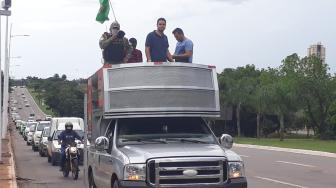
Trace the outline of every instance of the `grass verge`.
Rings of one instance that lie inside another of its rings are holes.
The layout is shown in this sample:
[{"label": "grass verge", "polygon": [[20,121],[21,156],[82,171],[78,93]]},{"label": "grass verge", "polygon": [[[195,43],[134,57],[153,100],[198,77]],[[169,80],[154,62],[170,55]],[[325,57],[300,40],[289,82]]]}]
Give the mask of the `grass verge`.
[{"label": "grass verge", "polygon": [[40,102],[37,98],[37,93],[32,90],[34,89],[28,88],[27,88],[34,100],[41,110],[47,115],[52,115],[54,118],[56,114],[50,109],[46,109],[49,107],[45,104],[40,103]]},{"label": "grass verge", "polygon": [[260,145],[265,146],[269,146],[285,148],[300,149],[310,150],[327,152],[336,153],[336,141],[328,141],[313,139],[285,139],[284,141],[280,141],[277,137],[277,139],[273,138],[263,138],[259,139],[253,138],[235,138],[235,143],[242,144]]}]

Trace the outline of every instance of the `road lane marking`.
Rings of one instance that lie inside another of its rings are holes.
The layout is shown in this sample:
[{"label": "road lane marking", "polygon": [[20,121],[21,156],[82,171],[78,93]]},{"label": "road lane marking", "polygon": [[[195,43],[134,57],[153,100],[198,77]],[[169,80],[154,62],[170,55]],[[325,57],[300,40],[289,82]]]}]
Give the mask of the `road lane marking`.
[{"label": "road lane marking", "polygon": [[317,166],[303,164],[290,162],[284,161],[275,161],[279,163],[290,164],[300,166],[312,168],[315,168]]},{"label": "road lane marking", "polygon": [[246,155],[242,155],[238,154],[240,156],[245,158],[249,158],[250,157]]},{"label": "road lane marking", "polygon": [[273,179],[264,177],[254,176],[255,178],[268,181],[276,183],[290,186],[294,187],[303,188],[307,188],[309,187],[294,184],[286,182]]}]

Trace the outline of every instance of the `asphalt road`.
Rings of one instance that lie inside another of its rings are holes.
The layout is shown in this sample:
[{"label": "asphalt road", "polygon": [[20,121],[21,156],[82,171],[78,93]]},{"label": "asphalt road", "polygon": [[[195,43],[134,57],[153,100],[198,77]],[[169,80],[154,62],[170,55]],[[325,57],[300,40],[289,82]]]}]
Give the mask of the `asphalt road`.
[{"label": "asphalt road", "polygon": [[[38,153],[32,150],[31,146],[27,146],[21,135],[18,132],[14,131],[13,139],[16,168],[16,174],[18,178],[18,184],[19,188],[59,188],[63,187],[76,188],[80,188],[84,187],[83,178],[83,173],[80,172],[79,178],[75,181],[71,178],[64,178],[59,170],[59,166],[55,167],[48,163],[46,157],[40,157]],[[23,120],[27,120],[31,112],[35,114],[36,119],[40,118],[44,119],[45,115],[38,107],[34,102],[28,91],[24,88],[17,88],[12,95],[19,103],[15,106],[22,105],[22,110],[18,109],[18,112]],[[25,107],[24,105],[25,103],[21,95],[23,92],[31,107]]]},{"label": "asphalt road", "polygon": [[291,188],[295,187],[302,188],[336,188],[336,159],[332,158],[290,153],[246,148],[234,148],[233,150],[241,156],[245,162],[245,167],[248,180],[248,187],[253,188],[269,187],[276,188]]},{"label": "asphalt road", "polygon": [[[233,148],[233,150],[239,154],[245,162],[245,166],[248,183],[249,188],[299,188],[336,188],[336,159],[332,158],[282,152],[242,148]],[[83,174],[81,172],[78,180],[74,181],[70,178],[63,178],[57,167],[53,167],[48,163],[46,158],[40,158],[37,152],[33,152],[30,146],[26,146],[26,144],[21,136],[16,133],[14,135],[15,153],[18,181],[20,188],[59,188],[65,186],[71,188],[84,187],[83,182]],[[36,105],[26,89],[18,88],[13,95],[23,107],[22,110],[17,110],[23,119],[27,118],[31,112],[35,112],[36,116],[44,117],[44,115]],[[30,107],[24,107],[23,100],[20,93],[24,93],[31,105]],[[16,96],[18,92],[21,96]]]}]

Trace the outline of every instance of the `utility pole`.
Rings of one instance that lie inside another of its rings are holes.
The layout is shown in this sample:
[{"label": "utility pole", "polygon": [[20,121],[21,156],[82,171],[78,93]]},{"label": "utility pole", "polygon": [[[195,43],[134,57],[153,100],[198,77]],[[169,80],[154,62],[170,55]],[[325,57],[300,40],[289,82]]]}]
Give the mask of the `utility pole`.
[{"label": "utility pole", "polygon": [[[1,81],[2,74],[0,74],[0,159],[0,163],[3,163],[2,158],[2,138],[5,138],[5,135],[7,131],[7,127],[6,125],[6,129],[4,124],[2,124],[3,116],[3,111],[7,111],[7,109],[2,108],[1,101],[2,98],[1,89],[2,82]],[[2,3],[2,7],[6,10],[0,10],[0,73],[1,73],[1,35],[1,18],[2,16],[6,16],[8,22],[8,16],[12,15],[11,14],[11,11],[7,10],[11,7],[11,0],[4,0]],[[7,26],[6,31],[8,31],[8,27]],[[8,40],[8,36],[7,35],[6,40]],[[6,71],[5,69],[4,72]],[[8,104],[8,99],[7,102]],[[8,35],[8,32],[7,33]]]},{"label": "utility pole", "polygon": [[3,128],[2,137],[4,138],[6,134],[8,125],[8,107],[9,93],[8,89],[9,85],[9,56],[8,51],[9,53],[8,46],[8,16],[6,16],[6,23],[5,42],[5,55],[4,74],[4,80],[3,99],[3,116],[2,120]]}]

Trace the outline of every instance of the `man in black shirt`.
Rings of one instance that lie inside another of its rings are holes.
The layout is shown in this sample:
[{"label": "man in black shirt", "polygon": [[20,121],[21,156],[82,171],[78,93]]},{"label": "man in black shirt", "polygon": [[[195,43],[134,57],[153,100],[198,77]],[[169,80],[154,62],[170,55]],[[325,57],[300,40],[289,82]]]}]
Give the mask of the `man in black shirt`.
[{"label": "man in black shirt", "polygon": [[131,56],[132,52],[132,47],[129,43],[127,38],[125,36],[124,38],[125,32],[121,31],[120,28],[120,24],[116,21],[111,24],[110,31],[110,33],[105,32],[102,36],[99,41],[100,48],[103,49],[103,53],[104,63],[111,64],[115,64],[126,63]]}]

